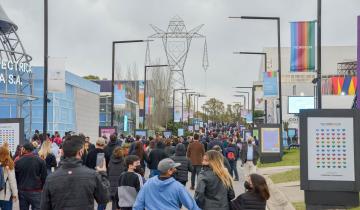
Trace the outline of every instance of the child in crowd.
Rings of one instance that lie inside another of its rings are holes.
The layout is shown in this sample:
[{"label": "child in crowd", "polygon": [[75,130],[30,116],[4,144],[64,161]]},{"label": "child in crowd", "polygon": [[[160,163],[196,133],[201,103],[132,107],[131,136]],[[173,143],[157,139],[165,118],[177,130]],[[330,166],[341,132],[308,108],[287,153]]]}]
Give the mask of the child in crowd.
[{"label": "child in crowd", "polygon": [[125,210],[131,210],[135,202],[136,198],[137,195],[143,185],[143,179],[141,175],[138,173],[141,173],[142,167],[141,169],[140,159],[138,156],[134,155],[129,155],[129,156],[125,158],[125,163],[127,168],[127,172],[122,173],[119,179],[119,182],[118,189],[115,196],[118,200],[116,201],[118,209]]}]

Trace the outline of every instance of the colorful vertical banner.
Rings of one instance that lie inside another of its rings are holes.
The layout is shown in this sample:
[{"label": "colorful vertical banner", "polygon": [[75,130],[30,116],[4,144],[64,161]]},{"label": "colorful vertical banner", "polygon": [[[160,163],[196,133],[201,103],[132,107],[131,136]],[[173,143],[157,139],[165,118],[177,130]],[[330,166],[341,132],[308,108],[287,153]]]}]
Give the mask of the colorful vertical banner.
[{"label": "colorful vertical banner", "polygon": [[120,106],[124,106],[125,104],[126,92],[125,85],[121,83],[117,83],[116,85],[115,83],[114,90],[114,105],[115,107]]},{"label": "colorful vertical banner", "polygon": [[138,98],[139,96],[138,101],[139,105],[139,109],[144,109],[144,81],[139,81],[139,94]]},{"label": "colorful vertical banner", "polygon": [[266,72],[263,72],[263,94],[264,98],[269,98],[278,97],[278,73],[274,71],[270,71]]},{"label": "colorful vertical banner", "polygon": [[126,115],[124,115],[124,124],[123,122],[124,126],[123,131],[126,132],[128,131],[128,116]]},{"label": "colorful vertical banner", "polygon": [[181,114],[182,108],[180,107],[176,107],[175,105],[174,112],[174,122],[180,122],[181,120]]},{"label": "colorful vertical banner", "polygon": [[145,110],[146,114],[151,114],[153,113],[154,101],[154,97],[148,96],[146,98],[146,105]]},{"label": "colorful vertical banner", "polygon": [[[360,81],[360,16],[358,16],[357,19],[357,38],[358,36],[357,43],[357,80]],[[360,106],[360,97],[357,97],[356,105],[358,106],[356,106],[359,110]],[[356,91],[357,92],[356,94],[357,96],[360,92],[360,88],[358,85]]]},{"label": "colorful vertical banner", "polygon": [[291,22],[291,57],[290,72],[307,72],[315,70],[315,21],[302,21],[298,22]]}]

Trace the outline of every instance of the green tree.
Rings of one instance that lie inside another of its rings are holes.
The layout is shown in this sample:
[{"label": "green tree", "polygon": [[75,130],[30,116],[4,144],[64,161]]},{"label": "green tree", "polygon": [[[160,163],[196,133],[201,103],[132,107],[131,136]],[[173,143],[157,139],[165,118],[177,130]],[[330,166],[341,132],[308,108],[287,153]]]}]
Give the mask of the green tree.
[{"label": "green tree", "polygon": [[82,77],[85,79],[90,80],[100,80],[100,77],[95,75],[87,75]]},{"label": "green tree", "polygon": [[204,111],[205,109],[207,113],[210,120],[215,121],[221,121],[223,117],[222,115],[226,112],[225,111],[224,103],[219,100],[218,100],[214,98],[210,98],[204,105]]}]

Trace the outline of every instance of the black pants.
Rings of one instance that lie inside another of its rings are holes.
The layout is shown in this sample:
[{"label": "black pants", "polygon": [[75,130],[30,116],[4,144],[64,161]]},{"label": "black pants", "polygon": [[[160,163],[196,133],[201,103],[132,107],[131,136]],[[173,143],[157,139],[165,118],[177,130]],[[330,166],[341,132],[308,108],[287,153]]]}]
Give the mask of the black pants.
[{"label": "black pants", "polygon": [[193,170],[191,174],[191,187],[195,187],[195,176],[198,176],[201,170],[202,166],[200,165],[194,165],[193,168]]}]

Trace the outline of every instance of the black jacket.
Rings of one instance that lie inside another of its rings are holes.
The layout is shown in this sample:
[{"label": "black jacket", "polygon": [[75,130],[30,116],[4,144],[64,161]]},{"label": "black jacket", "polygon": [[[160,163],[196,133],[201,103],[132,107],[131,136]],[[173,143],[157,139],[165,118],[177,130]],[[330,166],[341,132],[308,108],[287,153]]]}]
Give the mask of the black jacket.
[{"label": "black jacket", "polygon": [[45,159],[46,165],[46,166],[48,170],[51,170],[52,167],[56,168],[57,167],[57,163],[55,155],[54,155],[50,153],[50,155],[49,153]]},{"label": "black jacket", "polygon": [[249,192],[244,193],[239,196],[234,200],[231,202],[232,210],[265,210],[266,208],[266,201],[264,200],[258,195],[252,192],[248,191]]},{"label": "black jacket", "polygon": [[18,160],[16,161],[15,166],[15,171],[17,183],[18,190],[21,191],[41,191],[45,182],[47,175],[47,170],[45,161],[31,153],[23,156]]},{"label": "black jacket", "polygon": [[105,157],[107,165],[108,165],[113,152],[116,147],[121,146],[121,142],[117,140],[115,141],[110,141],[106,147],[104,149],[105,153]]},{"label": "black jacket", "polygon": [[179,156],[175,155],[170,158],[173,160],[177,163],[181,163],[181,165],[175,169],[177,169],[177,170],[175,174],[174,173],[174,178],[178,181],[183,182],[187,182],[188,180],[188,172],[189,172],[193,171],[191,162],[185,155],[181,156]]},{"label": "black jacket", "polygon": [[81,160],[74,158],[65,158],[60,164],[60,168],[53,173],[47,178],[41,198],[41,210],[94,210],[94,198],[97,203],[107,203],[110,197],[109,192],[110,185],[105,173],[99,173],[82,165]]},{"label": "black jacket", "polygon": [[200,172],[198,180],[198,184],[195,191],[195,198],[196,202],[201,209],[206,210],[230,210],[230,201],[236,196],[232,187],[229,189],[225,187],[219,178],[215,174],[210,167],[205,166],[201,172]]},{"label": "black jacket", "polygon": [[148,167],[149,169],[153,169],[157,170],[158,163],[163,159],[168,158],[168,157],[164,151],[164,149],[163,149],[156,148],[152,150],[149,155]]},{"label": "black jacket", "polygon": [[110,192],[111,190],[111,196],[114,196],[117,191],[118,184],[120,176],[123,172],[127,170],[126,167],[125,163],[123,158],[117,159],[119,158],[114,158],[114,156],[112,156],[109,163],[108,168],[108,178],[110,182],[110,188],[111,186]]},{"label": "black jacket", "polygon": [[[103,149],[97,148],[93,150],[88,153],[87,155],[85,164],[88,168],[95,169],[97,160],[97,154],[100,153],[105,153],[105,151]],[[106,157],[106,154],[105,155]]]}]

